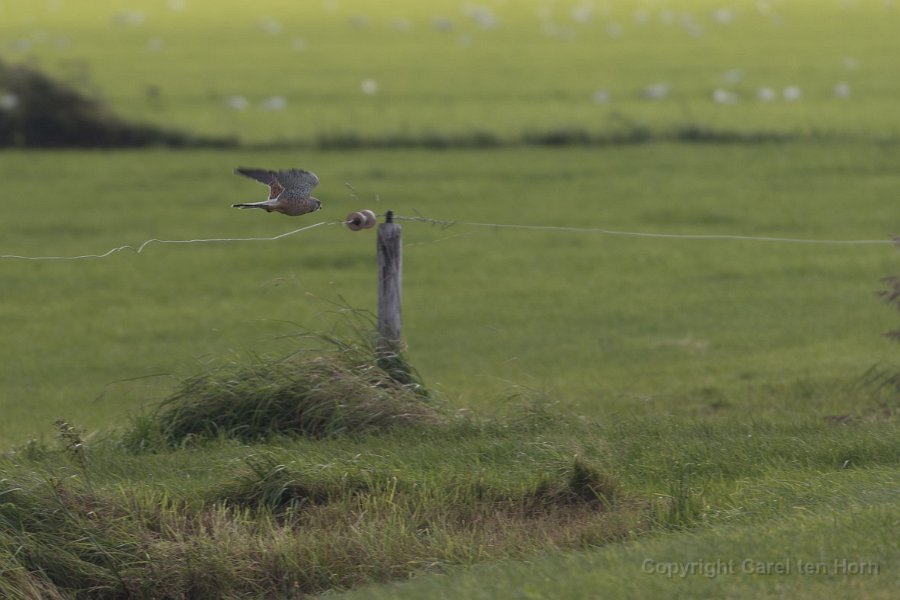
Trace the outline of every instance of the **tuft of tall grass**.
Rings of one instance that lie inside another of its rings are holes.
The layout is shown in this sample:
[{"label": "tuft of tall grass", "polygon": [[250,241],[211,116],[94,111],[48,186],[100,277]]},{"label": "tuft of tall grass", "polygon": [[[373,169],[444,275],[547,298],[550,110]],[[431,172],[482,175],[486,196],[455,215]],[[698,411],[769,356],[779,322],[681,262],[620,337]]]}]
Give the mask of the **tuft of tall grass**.
[{"label": "tuft of tall grass", "polygon": [[[886,289],[879,291],[878,295],[884,302],[900,311],[900,277],[894,276],[889,276],[882,279],[882,282],[886,285]],[[896,341],[900,341],[900,329],[894,329],[883,334],[890,339]]]},{"label": "tuft of tall grass", "polygon": [[314,334],[330,348],[303,348],[286,356],[270,358],[256,356],[248,364],[228,363],[186,379],[175,393],[158,404],[150,414],[135,418],[123,439],[125,446],[135,451],[188,444],[198,440],[222,437],[251,441],[266,439],[274,435],[298,435],[313,438],[331,437],[342,434],[382,431],[398,426],[439,425],[445,419],[435,407],[425,402],[428,394],[417,374],[402,354],[381,351],[367,341],[349,341],[330,334]]},{"label": "tuft of tall grass", "polygon": [[121,509],[93,492],[74,478],[20,476],[15,479],[3,478],[0,482],[0,562],[3,572],[0,582],[0,597],[29,597],[30,593],[47,594],[30,596],[37,598],[65,597],[64,590],[90,590],[95,598],[115,597],[122,587],[122,566],[134,553],[137,544],[116,535],[118,519],[123,513]]},{"label": "tuft of tall grass", "polygon": [[244,467],[240,469],[233,480],[223,485],[213,496],[214,501],[259,510],[267,510],[275,514],[294,512],[313,505],[323,505],[347,495],[373,492],[375,487],[370,477],[343,469],[318,468],[313,469],[299,465],[295,462],[284,463],[270,453],[249,455],[244,461]]},{"label": "tuft of tall grass", "polygon": [[[881,411],[885,416],[897,412],[900,408],[897,403],[900,398],[900,370],[895,366],[884,366],[876,365],[869,369],[860,379],[858,385],[889,396],[881,404]],[[885,287],[877,292],[877,297],[887,304],[900,312],[900,276],[888,276],[881,279]],[[900,328],[895,328],[884,332],[884,337],[893,342],[900,342]],[[900,238],[895,237],[894,241],[900,249]]]}]

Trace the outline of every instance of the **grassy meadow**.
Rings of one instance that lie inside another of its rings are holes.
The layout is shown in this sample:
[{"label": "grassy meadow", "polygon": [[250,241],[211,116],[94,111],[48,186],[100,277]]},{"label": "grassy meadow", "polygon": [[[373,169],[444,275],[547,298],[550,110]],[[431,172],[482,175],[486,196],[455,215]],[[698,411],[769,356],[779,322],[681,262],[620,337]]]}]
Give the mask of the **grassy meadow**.
[{"label": "grassy meadow", "polygon": [[252,6],[208,0],[147,0],[124,4],[117,0],[13,2],[0,3],[0,30],[7,60],[33,60],[52,73],[103,97],[125,116],[262,144],[355,139],[382,141],[427,137],[468,138],[480,133],[508,141],[548,131],[581,131],[591,134],[624,135],[636,128],[654,135],[690,124],[743,133],[830,134],[892,136],[898,135],[894,104],[900,85],[891,74],[900,45],[896,33],[897,6],[882,0],[735,1],[693,0],[682,2],[627,0],[599,2],[524,0],[479,3],[438,0],[426,3],[400,0],[376,8],[363,0],[264,0]]},{"label": "grassy meadow", "polygon": [[[891,364],[897,350],[879,334],[895,325],[896,316],[875,297],[880,278],[896,271],[898,254],[888,245],[843,246],[613,237],[596,233],[514,230],[405,222],[404,324],[410,357],[428,382],[455,405],[495,411],[519,387],[538,389],[599,418],[610,413],[696,411],[725,400],[736,414],[745,414],[748,401],[773,412],[819,410],[816,401],[837,412],[849,410],[834,385],[852,382],[875,364]],[[340,328],[340,306],[375,310],[374,230],[354,233],[339,225],[326,225],[277,241],[177,245],[149,244],[139,256],[129,249],[101,260],[59,261],[3,260],[5,340],[2,362],[5,404],[14,417],[3,422],[2,435],[10,442],[24,442],[63,415],[94,430],[116,423],[146,402],[159,398],[206,362],[247,353],[287,353],[304,331]],[[741,146],[680,148],[666,144],[612,149],[525,149],[490,151],[503,167],[474,152],[361,151],[350,158],[380,171],[346,171],[347,153],[316,153],[323,198],[333,197],[324,216],[331,219],[365,206],[445,219],[581,226],[592,213],[598,224],[619,230],[885,240],[881,225],[890,222],[897,176],[888,174],[899,153],[861,145],[777,144],[764,153]],[[231,210],[228,203],[256,197],[258,185],[213,173],[219,164],[284,164],[291,156],[277,153],[134,151],[111,153],[28,153],[6,155],[4,179],[17,198],[45,194],[56,210],[21,212],[12,202],[4,205],[6,252],[30,256],[95,254],[151,239],[268,237],[319,221],[320,212],[305,220]],[[771,406],[770,390],[795,386],[814,395],[797,406]],[[833,172],[850,156],[866,164],[856,176]],[[709,173],[727,180],[728,203]],[[816,195],[797,195],[815,177]],[[59,175],[48,183],[35,182],[47,170]],[[350,180],[360,199],[337,182]],[[193,179],[210,183],[199,196]]]},{"label": "grassy meadow", "polygon": [[[897,545],[900,444],[896,374],[900,347],[883,336],[900,316],[877,297],[884,276],[900,274],[896,198],[900,177],[898,6],[891,2],[455,2],[269,1],[250,4],[207,0],[0,2],[0,61],[32,64],[137,121],[236,140],[228,149],[0,150],[0,596],[12,598],[287,598],[342,591],[350,597],[802,597],[889,598],[900,583]],[[362,208],[403,216],[403,319],[406,356],[430,393],[424,400],[393,380],[366,345],[365,311],[375,310],[375,231],[351,232],[338,222]],[[235,166],[313,169],[324,210],[301,218],[231,209],[231,203],[262,200],[265,188],[231,173]],[[192,416],[197,427],[177,433],[172,419]],[[0,83],[0,111],[15,108]]]}]

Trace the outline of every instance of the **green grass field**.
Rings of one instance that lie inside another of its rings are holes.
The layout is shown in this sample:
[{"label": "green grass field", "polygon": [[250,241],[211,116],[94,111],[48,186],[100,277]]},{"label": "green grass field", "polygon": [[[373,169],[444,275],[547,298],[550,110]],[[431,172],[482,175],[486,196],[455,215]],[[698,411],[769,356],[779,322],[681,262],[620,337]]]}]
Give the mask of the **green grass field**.
[{"label": "green grass field", "polygon": [[[894,325],[897,317],[875,297],[881,277],[895,272],[899,257],[890,245],[826,246],[758,242],[628,238],[595,233],[512,230],[405,222],[404,324],[411,357],[429,383],[455,405],[492,410],[517,386],[537,388],[596,417],[615,412],[693,412],[738,393],[729,408],[741,415],[751,401],[765,411],[805,411],[809,406],[771,405],[771,389],[821,387],[835,411],[846,410],[834,385],[852,382],[873,365],[892,362],[896,350],[879,335]],[[290,154],[249,152],[7,153],[3,176],[11,198],[45,197],[48,210],[21,210],[13,201],[3,204],[4,253],[36,256],[97,254],[153,238],[183,239],[273,236],[364,207],[449,220],[601,227],[625,231],[889,240],[897,150],[860,144],[788,144],[745,147],[651,145],[626,148],[492,151],[319,153],[299,163],[316,162],[328,208],[306,220],[231,210],[230,202],[256,198],[259,187],[229,174],[231,164],[290,164]],[[140,256],[128,250],[99,261],[3,261],[5,339],[2,361],[5,403],[13,417],[2,424],[3,437],[17,443],[49,427],[56,416],[66,416],[93,429],[118,421],[141,404],[160,397],[207,359],[249,352],[279,352],[296,343],[279,337],[336,326],[335,303],[375,310],[374,234],[328,224],[278,241],[147,246]],[[851,174],[838,168],[850,161],[860,166]],[[343,182],[351,182],[360,198],[353,199]]]},{"label": "green grass field", "polygon": [[[900,442],[898,392],[877,377],[897,371],[899,347],[881,334],[897,327],[898,314],[876,297],[885,276],[900,274],[896,194],[900,184],[900,122],[897,112],[898,7],[889,2],[607,2],[394,3],[377,9],[362,1],[236,3],[204,1],[0,2],[0,59],[29,62],[105,100],[123,117],[243,141],[232,149],[7,150],[0,153],[0,453],[0,595],[12,598],[290,597],[351,589],[349,597],[802,597],[890,598],[900,581],[896,540]],[[403,320],[409,359],[431,391],[435,420],[379,433],[364,431],[317,440],[280,435],[266,440],[194,439],[134,452],[156,405],[197,373],[217,373],[220,365],[257,365],[309,345],[309,331],[347,335],[347,309],[375,310],[375,230],[352,232],[335,222],[361,208],[436,221],[404,220]],[[324,211],[298,219],[230,209],[232,203],[263,199],[264,188],[230,173],[238,166],[305,167],[318,173]],[[329,223],[274,241],[152,242],[136,253],[143,242],[275,237],[320,222]],[[664,82],[667,96],[648,100],[645,89]],[[126,246],[104,258],[26,260],[101,254]],[[801,243],[752,238],[871,243]]]},{"label": "green grass field", "polygon": [[[0,35],[6,42],[8,61],[31,57],[48,70],[101,95],[127,116],[211,134],[231,134],[258,143],[352,136],[389,139],[406,136],[465,136],[477,131],[515,140],[529,132],[576,129],[600,134],[645,127],[655,133],[690,123],[734,131],[894,136],[898,134],[894,105],[900,86],[892,76],[900,46],[896,33],[897,7],[879,0],[722,3],[706,0],[677,3],[620,0],[605,3],[551,2],[536,0],[483,4],[441,0],[425,4],[404,0],[376,9],[363,0],[308,2],[269,0],[248,7],[236,2],[147,0],[125,6],[114,0],[98,0],[87,5],[71,2],[3,3]],[[668,95],[656,101],[643,98],[646,88],[667,85]],[[714,102],[715,89],[739,95],[737,104]],[[785,87],[799,87],[800,101],[782,100]],[[770,88],[776,97],[768,102],[756,99],[760,88]],[[285,109],[266,109],[271,97],[282,97]],[[840,83],[848,86],[849,98],[833,92]],[[608,92],[608,102],[595,102],[598,89]],[[233,97],[243,97],[242,110],[230,108]],[[362,91],[366,79],[375,83],[374,94]]]}]

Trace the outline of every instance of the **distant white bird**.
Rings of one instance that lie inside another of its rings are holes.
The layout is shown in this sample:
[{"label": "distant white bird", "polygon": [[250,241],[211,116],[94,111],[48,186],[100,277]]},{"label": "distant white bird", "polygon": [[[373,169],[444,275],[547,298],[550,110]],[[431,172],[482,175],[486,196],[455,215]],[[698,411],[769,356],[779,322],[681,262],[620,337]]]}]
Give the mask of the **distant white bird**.
[{"label": "distant white bird", "polygon": [[848,98],[851,94],[851,89],[850,85],[844,82],[836,84],[833,88],[833,94],[835,98],[843,99]]},{"label": "distant white bird", "polygon": [[714,20],[720,24],[728,24],[734,21],[735,17],[735,13],[733,9],[727,8],[719,8],[713,12],[713,16]]},{"label": "distant white bird", "polygon": [[791,102],[800,100],[802,97],[802,90],[798,86],[794,85],[790,85],[783,89],[783,98],[787,101]]},{"label": "distant white bird", "polygon": [[114,24],[122,26],[140,26],[146,21],[146,14],[140,11],[134,10],[125,10],[117,13],[113,16],[113,20]]},{"label": "distant white bird", "polygon": [[735,104],[739,101],[739,97],[736,93],[720,88],[716,88],[712,94],[713,101],[720,104]]},{"label": "distant white bird", "polygon": [[397,19],[392,22],[391,25],[392,30],[399,32],[408,32],[412,30],[412,23],[407,19]]},{"label": "distant white bird", "polygon": [[666,83],[658,83],[645,87],[641,94],[642,98],[649,100],[659,100],[665,98],[669,93],[669,85]]},{"label": "distant white bird", "polygon": [[284,25],[272,17],[263,17],[258,22],[259,29],[272,36],[279,36],[284,30]]},{"label": "distant white bird", "polygon": [[367,95],[374,95],[378,90],[378,83],[373,79],[369,78],[362,81],[360,87],[362,92]]},{"label": "distant white bird", "polygon": [[248,108],[250,104],[249,100],[246,97],[238,95],[233,95],[227,99],[226,103],[229,108],[233,110],[244,110]]},{"label": "distant white bird", "polygon": [[282,96],[273,96],[266,99],[262,102],[261,107],[265,110],[275,111],[280,110],[284,110],[287,106],[287,100]]},{"label": "distant white bird", "polygon": [[757,93],[757,99],[763,102],[770,102],[775,99],[777,94],[773,88],[767,86],[763,86],[758,88]]},{"label": "distant white bird", "polygon": [[235,169],[236,173],[260,182],[268,186],[270,191],[268,200],[262,202],[233,204],[232,207],[245,208],[259,208],[269,212],[278,212],[290,216],[297,216],[316,211],[321,209],[321,202],[310,195],[319,182],[318,178],[314,173],[299,169],[276,171],[254,168],[241,168]]},{"label": "distant white bird", "polygon": [[594,103],[599,104],[605,104],[611,100],[611,96],[610,92],[606,89],[600,89],[596,90],[593,94],[593,99]]}]

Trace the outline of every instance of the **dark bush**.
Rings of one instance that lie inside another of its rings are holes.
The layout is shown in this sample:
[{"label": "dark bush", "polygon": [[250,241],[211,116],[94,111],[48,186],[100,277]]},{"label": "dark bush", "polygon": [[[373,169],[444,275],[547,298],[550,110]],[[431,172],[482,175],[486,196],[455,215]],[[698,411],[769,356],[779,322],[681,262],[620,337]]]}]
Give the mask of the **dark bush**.
[{"label": "dark bush", "polygon": [[130,123],[117,116],[109,107],[99,100],[86,97],[75,89],[53,79],[33,68],[22,65],[10,65],[0,62],[0,147],[41,147],[50,148],[73,147],[131,147],[153,145],[176,146],[222,146],[233,145],[233,140],[200,138],[187,133],[163,129],[152,125]]}]

